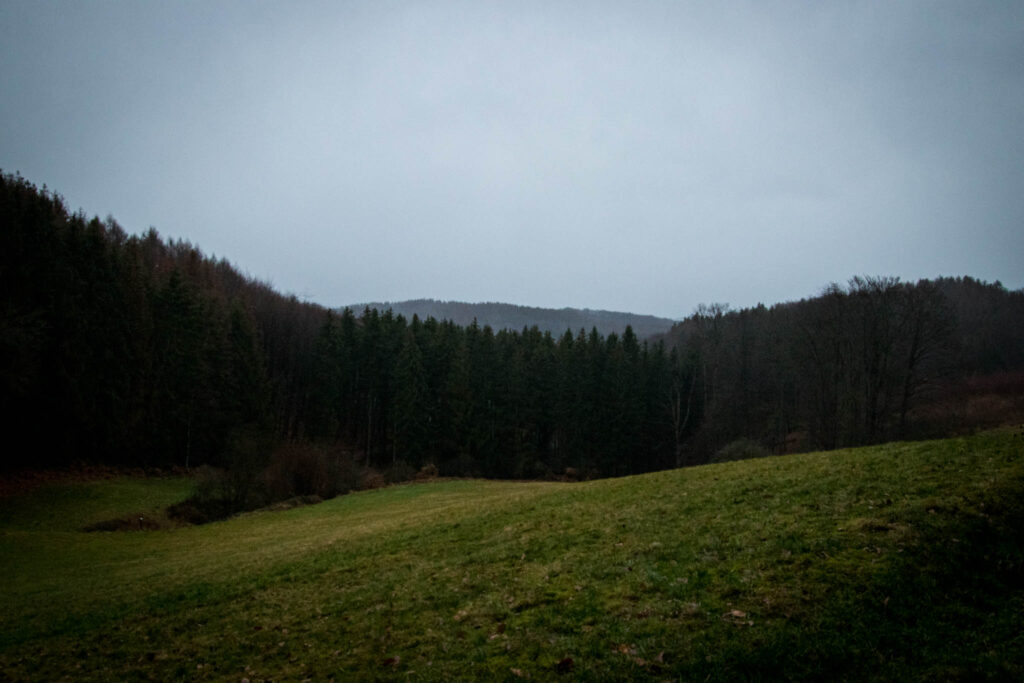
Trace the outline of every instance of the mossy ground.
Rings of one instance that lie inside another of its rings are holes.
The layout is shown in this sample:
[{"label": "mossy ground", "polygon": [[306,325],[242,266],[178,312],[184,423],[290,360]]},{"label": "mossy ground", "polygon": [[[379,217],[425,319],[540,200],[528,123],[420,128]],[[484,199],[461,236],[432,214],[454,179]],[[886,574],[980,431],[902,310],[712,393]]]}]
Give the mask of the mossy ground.
[{"label": "mossy ground", "polygon": [[513,679],[814,679],[1024,679],[1024,448],[1020,435],[1008,430],[967,438],[770,458],[577,484],[459,481],[413,484],[355,494],[283,512],[257,512],[209,525],[148,531],[82,532],[84,526],[107,519],[151,513],[190,494],[188,480],[121,480],[51,486],[0,501],[0,677],[35,680],[184,679],[192,680]]}]

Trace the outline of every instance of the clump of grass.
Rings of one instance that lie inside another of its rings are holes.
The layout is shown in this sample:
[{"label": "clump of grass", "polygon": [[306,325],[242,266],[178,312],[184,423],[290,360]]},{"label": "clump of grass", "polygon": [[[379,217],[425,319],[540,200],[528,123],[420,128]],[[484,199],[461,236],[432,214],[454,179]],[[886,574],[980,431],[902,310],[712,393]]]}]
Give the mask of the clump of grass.
[{"label": "clump of grass", "polygon": [[743,461],[620,479],[573,483],[450,481],[398,486],[336,498],[315,506],[245,514],[225,522],[148,534],[91,534],[4,522],[0,543],[0,568],[10,580],[0,585],[0,666],[11,678],[102,678],[110,676],[219,679],[548,679],[564,675],[587,679],[675,678],[692,679],[1020,679],[1024,674],[1024,650],[1020,646],[1024,533],[1024,460],[1020,436],[1004,432],[961,439]]}]

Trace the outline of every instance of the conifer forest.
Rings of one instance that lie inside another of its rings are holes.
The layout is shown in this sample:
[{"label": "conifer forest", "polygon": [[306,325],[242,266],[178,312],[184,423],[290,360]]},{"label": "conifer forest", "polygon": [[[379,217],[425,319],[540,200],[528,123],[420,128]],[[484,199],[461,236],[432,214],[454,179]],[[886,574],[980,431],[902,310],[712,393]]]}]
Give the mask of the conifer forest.
[{"label": "conifer forest", "polygon": [[5,433],[18,436],[29,447],[5,450],[4,469],[54,467],[84,462],[151,468],[264,468],[275,450],[306,443],[358,466],[403,475],[431,467],[442,475],[502,478],[611,477],[726,459],[736,443],[768,454],[870,443],[947,433],[979,419],[972,411],[972,395],[1019,396],[1024,379],[1024,292],[964,277],[904,282],[888,277],[856,277],[803,300],[733,311],[721,303],[702,306],[666,334],[640,340],[630,327],[620,334],[581,329],[554,334],[533,327],[502,329],[397,315],[388,310],[335,311],[285,295],[187,242],[164,240],[154,229],[134,236],[116,223],[71,212],[61,197],[16,175],[0,176],[0,407]]}]

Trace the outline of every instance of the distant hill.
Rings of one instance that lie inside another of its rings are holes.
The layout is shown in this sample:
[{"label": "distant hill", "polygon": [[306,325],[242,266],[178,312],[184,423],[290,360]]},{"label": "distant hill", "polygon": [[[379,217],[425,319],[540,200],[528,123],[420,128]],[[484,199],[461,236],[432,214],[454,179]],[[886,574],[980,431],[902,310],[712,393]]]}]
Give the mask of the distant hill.
[{"label": "distant hill", "polygon": [[647,315],[599,310],[567,308],[555,309],[521,306],[503,303],[473,303],[420,299],[397,302],[375,302],[347,305],[357,315],[368,307],[382,311],[390,309],[396,314],[400,314],[409,319],[415,314],[424,320],[430,316],[438,320],[449,320],[460,326],[468,326],[475,319],[481,327],[487,325],[496,331],[503,329],[518,330],[536,325],[541,331],[549,331],[556,337],[562,335],[567,329],[577,332],[582,328],[588,332],[595,327],[603,335],[614,333],[621,335],[627,326],[632,326],[634,333],[641,339],[666,332],[677,322],[670,319]]}]

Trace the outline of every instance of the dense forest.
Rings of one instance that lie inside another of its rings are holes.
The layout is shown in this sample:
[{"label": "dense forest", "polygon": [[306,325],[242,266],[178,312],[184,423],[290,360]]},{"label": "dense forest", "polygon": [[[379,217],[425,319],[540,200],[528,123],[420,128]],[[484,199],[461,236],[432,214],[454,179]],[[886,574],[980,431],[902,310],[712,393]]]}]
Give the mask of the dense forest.
[{"label": "dense forest", "polygon": [[704,305],[659,340],[677,350],[690,370],[687,405],[699,406],[700,423],[686,445],[698,462],[739,437],[747,437],[772,452],[831,448],[937,435],[1024,418],[1024,291],[1007,291],[1000,283],[988,284],[966,277],[903,283],[892,277],[853,277],[845,288],[832,283],[817,297],[796,302],[731,311],[723,304]]},{"label": "dense forest", "polygon": [[515,305],[506,303],[472,303],[426,299],[419,299],[397,302],[372,302],[348,306],[355,311],[362,311],[368,308],[383,311],[392,310],[395,315],[402,315],[407,319],[417,316],[423,320],[432,317],[440,321],[449,320],[460,326],[470,326],[475,320],[479,326],[489,326],[494,330],[519,330],[536,326],[541,331],[559,335],[566,330],[595,329],[602,335],[614,334],[622,335],[629,326],[640,339],[667,332],[675,322],[671,319],[639,314],[598,310],[569,308],[553,309]]},{"label": "dense forest", "polygon": [[976,420],[970,400],[980,393],[1007,397],[985,419],[1019,407],[1024,372],[1024,292],[965,278],[904,283],[892,278],[858,278],[800,302],[733,311],[722,305],[703,306],[660,338],[642,340],[628,328],[621,334],[578,329],[555,335],[532,326],[508,331],[373,310],[337,312],[285,296],[186,242],[164,240],[154,230],[131,236],[115,222],[70,212],[60,197],[17,176],[0,176],[0,411],[5,432],[24,447],[4,449],[4,469],[91,462],[150,467],[209,465],[248,470],[274,466],[274,455],[310,443],[333,458],[400,477],[427,467],[442,474],[496,477],[616,476],[734,457],[738,439],[750,453],[825,448],[947,432]]}]

